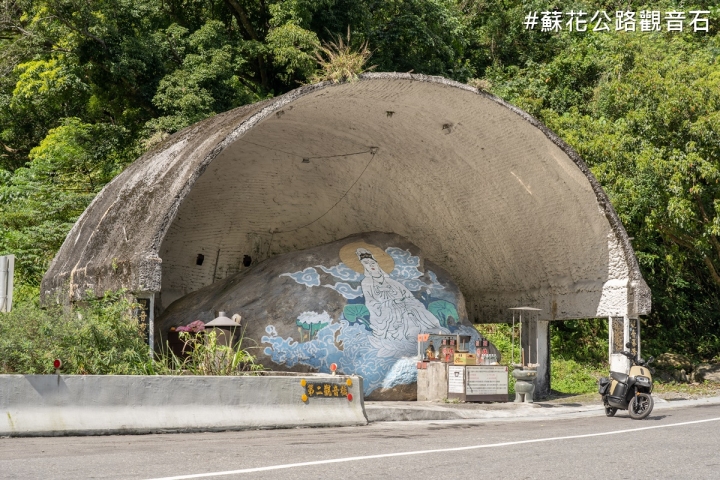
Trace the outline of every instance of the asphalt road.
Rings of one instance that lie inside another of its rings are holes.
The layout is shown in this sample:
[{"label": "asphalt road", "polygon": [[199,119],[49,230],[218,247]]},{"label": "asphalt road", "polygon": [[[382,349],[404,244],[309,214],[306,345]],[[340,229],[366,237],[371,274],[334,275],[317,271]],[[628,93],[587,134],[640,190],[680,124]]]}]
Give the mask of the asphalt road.
[{"label": "asphalt road", "polygon": [[720,405],[658,409],[645,421],[634,421],[621,412],[613,419],[595,411],[573,418],[549,418],[539,421],[447,421],[375,423],[366,427],[126,436],[39,438],[0,438],[0,478],[45,479],[90,478],[146,479],[178,476],[182,478],[323,479],[385,478],[530,479],[563,478],[584,479],[649,478],[720,478]]}]

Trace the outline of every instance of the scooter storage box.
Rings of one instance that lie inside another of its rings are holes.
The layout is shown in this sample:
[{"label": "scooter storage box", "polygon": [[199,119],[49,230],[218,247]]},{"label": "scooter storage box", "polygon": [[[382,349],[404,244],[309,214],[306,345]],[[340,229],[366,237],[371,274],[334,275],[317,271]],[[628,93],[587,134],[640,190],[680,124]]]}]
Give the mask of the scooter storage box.
[{"label": "scooter storage box", "polygon": [[615,397],[618,397],[623,400],[627,391],[627,385],[622,383],[617,383],[614,390],[611,394],[611,395]]}]

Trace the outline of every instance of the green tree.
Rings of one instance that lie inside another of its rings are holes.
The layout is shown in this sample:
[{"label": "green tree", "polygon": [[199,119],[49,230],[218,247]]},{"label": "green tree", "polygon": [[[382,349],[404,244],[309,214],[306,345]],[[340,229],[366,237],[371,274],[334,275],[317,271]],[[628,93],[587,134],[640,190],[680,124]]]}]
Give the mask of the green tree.
[{"label": "green tree", "polygon": [[475,75],[475,71],[466,56],[471,33],[468,18],[463,13],[460,3],[453,0],[389,0],[371,3],[372,17],[359,33],[366,36],[373,52],[372,63],[377,65],[377,71],[391,71],[423,73],[433,75],[440,75],[463,81]]},{"label": "green tree", "polygon": [[44,140],[30,152],[31,163],[12,172],[0,169],[0,252],[15,253],[18,258],[18,272],[22,283],[37,284],[49,262],[77,218],[103,186],[119,172],[129,159],[117,155],[117,145],[121,143],[127,132],[121,127],[103,124],[86,124],[75,118],[68,118],[60,126],[51,130]]},{"label": "green tree", "polygon": [[552,59],[542,63],[528,61],[524,68],[496,68],[489,71],[495,92],[537,116],[579,152],[605,189],[630,235],[644,275],[653,291],[654,312],[647,321],[644,338],[658,349],[672,348],[709,358],[720,351],[720,342],[715,332],[720,325],[718,294],[720,290],[720,246],[718,242],[720,205],[720,87],[719,40],[716,35],[648,35],[638,34],[587,35],[575,41]]},{"label": "green tree", "polygon": [[[350,31],[356,46],[367,43],[377,70],[441,75],[461,81],[476,77],[498,95],[535,115],[580,152],[608,193],[633,241],[643,272],[653,291],[654,310],[645,327],[644,339],[709,358],[720,351],[720,262],[720,208],[718,160],[719,45],[720,6],[711,5],[710,33],[575,33],[550,33],[524,28],[525,15],[551,9],[539,0],[97,0],[0,0],[0,253],[17,253],[22,282],[35,285],[74,221],[103,185],[126,165],[163,137],[216,113],[285,92],[311,80],[317,72],[316,54],[320,46]],[[557,11],[643,10],[642,2],[574,2],[562,0],[551,6]],[[662,0],[651,8],[664,11],[677,7],[673,2]],[[586,335],[582,332],[562,331],[562,338]],[[685,12],[705,6],[684,4]]]}]

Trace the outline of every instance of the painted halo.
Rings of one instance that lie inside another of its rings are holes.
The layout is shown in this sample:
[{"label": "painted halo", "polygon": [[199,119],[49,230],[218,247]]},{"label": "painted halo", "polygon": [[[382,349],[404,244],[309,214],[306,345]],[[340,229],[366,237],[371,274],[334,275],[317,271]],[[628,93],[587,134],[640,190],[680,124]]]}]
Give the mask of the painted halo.
[{"label": "painted halo", "polygon": [[389,255],[379,247],[362,242],[355,242],[344,245],[340,250],[339,255],[342,262],[350,268],[359,273],[364,273],[364,268],[356,254],[357,248],[364,248],[371,252],[374,258],[385,273],[389,274],[393,271],[395,266],[394,261],[390,255]]}]

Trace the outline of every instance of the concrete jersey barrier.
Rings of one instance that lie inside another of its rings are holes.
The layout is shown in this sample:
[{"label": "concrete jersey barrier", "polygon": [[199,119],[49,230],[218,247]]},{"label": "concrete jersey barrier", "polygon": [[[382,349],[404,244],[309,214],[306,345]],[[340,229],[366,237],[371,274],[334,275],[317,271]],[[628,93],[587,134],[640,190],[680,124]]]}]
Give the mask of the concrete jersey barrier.
[{"label": "concrete jersey barrier", "polygon": [[[309,375],[305,376],[243,376],[223,377],[201,376],[88,376],[54,375],[0,375],[0,436],[30,436],[127,434],[305,427],[365,425],[367,421],[364,406],[362,378],[354,376]],[[329,397],[316,390],[329,384]]]}]

